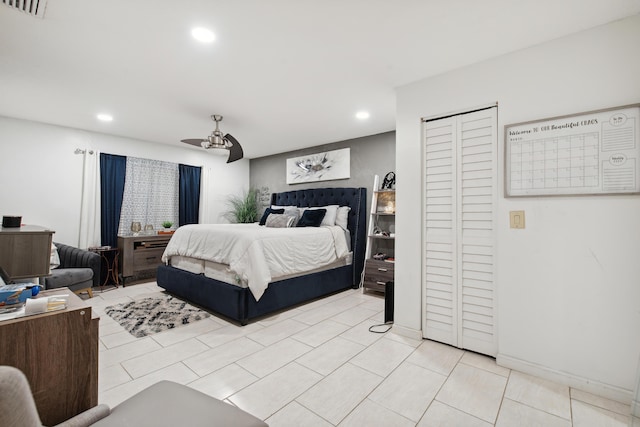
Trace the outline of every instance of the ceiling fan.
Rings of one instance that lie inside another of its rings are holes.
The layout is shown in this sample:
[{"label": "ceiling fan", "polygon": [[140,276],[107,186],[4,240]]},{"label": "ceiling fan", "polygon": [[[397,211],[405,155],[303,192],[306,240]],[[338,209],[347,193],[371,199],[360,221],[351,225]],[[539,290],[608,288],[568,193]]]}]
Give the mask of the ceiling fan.
[{"label": "ceiling fan", "polygon": [[206,149],[212,149],[215,154],[226,155],[228,151],[228,158],[226,163],[230,163],[239,160],[243,158],[243,150],[238,141],[230,134],[223,135],[219,128],[219,123],[224,117],[220,115],[212,115],[210,118],[216,122],[216,129],[205,139],[184,139],[180,141],[195,146],[200,146]]}]

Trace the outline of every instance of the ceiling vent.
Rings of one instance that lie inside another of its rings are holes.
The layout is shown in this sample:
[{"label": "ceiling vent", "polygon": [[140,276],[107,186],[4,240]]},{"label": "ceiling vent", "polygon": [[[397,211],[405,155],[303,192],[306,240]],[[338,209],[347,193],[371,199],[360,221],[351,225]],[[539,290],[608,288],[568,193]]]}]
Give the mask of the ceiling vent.
[{"label": "ceiling vent", "polygon": [[1,0],[3,4],[15,10],[17,10],[36,17],[43,18],[44,16],[47,0]]}]

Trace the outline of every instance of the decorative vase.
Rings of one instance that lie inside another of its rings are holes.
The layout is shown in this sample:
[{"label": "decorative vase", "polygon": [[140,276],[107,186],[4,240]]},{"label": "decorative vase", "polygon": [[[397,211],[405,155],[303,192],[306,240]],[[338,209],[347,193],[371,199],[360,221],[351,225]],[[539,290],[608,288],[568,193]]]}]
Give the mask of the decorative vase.
[{"label": "decorative vase", "polygon": [[142,229],[141,224],[140,222],[132,222],[131,227],[131,231],[132,231],[134,236],[137,236],[138,234],[141,230]]}]

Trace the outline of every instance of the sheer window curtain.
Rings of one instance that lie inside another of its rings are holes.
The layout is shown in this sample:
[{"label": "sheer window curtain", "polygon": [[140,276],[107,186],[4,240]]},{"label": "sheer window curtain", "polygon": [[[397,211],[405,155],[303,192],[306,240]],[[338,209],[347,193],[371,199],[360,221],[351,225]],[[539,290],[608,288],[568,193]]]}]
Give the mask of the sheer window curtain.
[{"label": "sheer window curtain", "polygon": [[140,222],[143,229],[147,225],[151,225],[155,231],[162,228],[162,222],[170,221],[177,225],[179,216],[179,172],[177,163],[131,157],[127,157],[125,184],[118,234],[123,235],[130,234],[131,222]]},{"label": "sheer window curtain", "polygon": [[84,249],[101,245],[101,201],[100,178],[100,152],[93,150],[85,149],[83,156],[83,171],[81,200],[80,223],[78,247]]}]

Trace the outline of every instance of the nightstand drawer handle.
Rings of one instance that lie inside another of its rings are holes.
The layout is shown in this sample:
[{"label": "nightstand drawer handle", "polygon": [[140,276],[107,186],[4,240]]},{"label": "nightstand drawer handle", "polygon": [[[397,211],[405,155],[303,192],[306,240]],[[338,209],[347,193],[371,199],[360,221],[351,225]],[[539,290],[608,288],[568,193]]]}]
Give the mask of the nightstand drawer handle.
[{"label": "nightstand drawer handle", "polygon": [[386,285],[386,282],[379,281],[375,282],[380,285]]},{"label": "nightstand drawer handle", "polygon": [[381,272],[386,272],[389,270],[386,268],[378,268],[377,270]]}]

